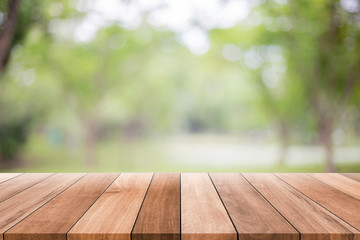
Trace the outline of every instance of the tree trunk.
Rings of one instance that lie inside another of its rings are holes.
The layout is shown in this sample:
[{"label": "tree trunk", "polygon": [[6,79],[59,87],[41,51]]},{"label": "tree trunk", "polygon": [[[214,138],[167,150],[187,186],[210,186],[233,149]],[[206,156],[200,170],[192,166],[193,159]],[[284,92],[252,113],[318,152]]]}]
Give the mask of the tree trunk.
[{"label": "tree trunk", "polygon": [[332,173],[330,172],[336,172],[336,170],[334,162],[334,153],[333,144],[330,136],[329,140],[328,140],[324,143],[325,151],[326,168],[326,172]]},{"label": "tree trunk", "polygon": [[286,161],[287,156],[289,147],[289,130],[285,123],[283,122],[281,122],[278,127],[280,143],[279,154],[278,165],[280,166],[284,166]]},{"label": "tree trunk", "polygon": [[334,149],[332,139],[332,126],[331,121],[329,118],[325,119],[323,117],[320,122],[319,130],[320,140],[322,145],[323,145],[325,152],[324,151],[325,159],[326,172],[336,172],[335,164],[334,163]]},{"label": "tree trunk", "polygon": [[93,119],[84,118],[83,122],[84,132],[84,144],[85,150],[84,148],[85,165],[90,168],[92,168],[96,167],[97,163],[96,149],[97,145],[97,140],[98,134],[97,125],[96,121],[91,120]]},{"label": "tree trunk", "polygon": [[11,164],[12,160],[12,159],[5,156],[3,156],[0,152],[0,166],[6,169],[10,167],[7,167]]},{"label": "tree trunk", "polygon": [[0,166],[4,169],[10,169],[17,168],[23,165],[23,163],[22,159],[17,156],[15,157],[10,158],[5,156],[0,156]]},{"label": "tree trunk", "polygon": [[0,74],[3,72],[6,65],[9,57],[13,39],[15,34],[19,8],[21,0],[9,0],[9,8],[7,18],[4,23],[2,27],[3,28],[1,33],[0,34]]}]

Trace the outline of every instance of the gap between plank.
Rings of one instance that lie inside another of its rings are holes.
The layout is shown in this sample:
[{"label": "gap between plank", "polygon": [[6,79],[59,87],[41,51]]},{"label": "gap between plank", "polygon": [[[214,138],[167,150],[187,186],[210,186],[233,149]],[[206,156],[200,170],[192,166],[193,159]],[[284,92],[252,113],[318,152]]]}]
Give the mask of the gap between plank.
[{"label": "gap between plank", "polygon": [[[327,183],[321,180],[316,178],[309,174],[305,174],[308,176],[318,181],[320,181],[320,182],[325,184],[332,188],[334,188],[334,189],[339,191],[345,194],[358,201],[360,201],[359,199],[354,197],[347,193],[331,185],[330,185]],[[352,180],[354,179],[348,178]],[[354,181],[356,181],[355,179]]]},{"label": "gap between plank", "polygon": [[25,174],[26,173],[19,173],[19,175],[17,175],[8,179],[1,182],[0,183],[1,184],[8,181],[18,177]]},{"label": "gap between plank", "polygon": [[120,172],[117,176],[105,189],[95,200],[88,208],[78,219],[70,228],[66,233],[66,239],[68,239],[68,234],[69,232],[76,224],[86,213],[97,201],[106,191],[119,177],[121,174]]},{"label": "gap between plank", "polygon": [[138,217],[142,208],[144,201],[146,197],[151,184],[154,176],[155,174],[154,172],[152,176],[149,184],[143,199],[138,212],[133,226],[130,234],[130,239],[132,240],[133,238],[133,231],[135,227],[136,223],[138,219]]},{"label": "gap between plank", "polygon": [[[30,213],[25,217],[12,226],[3,233],[3,239],[5,240],[5,233],[7,232],[21,222],[32,214],[39,209],[55,198],[69,188],[86,176],[89,174],[85,174],[84,176],[79,178],[79,179],[75,181],[62,191],[57,194],[52,198],[47,201],[43,204]],[[56,175],[56,172],[54,175],[50,175],[52,176]]]},{"label": "gap between plank", "polygon": [[245,180],[245,181],[249,183],[251,187],[253,187],[255,191],[263,197],[265,201],[269,203],[271,207],[272,206],[287,222],[299,233],[299,240],[301,240],[301,233],[287,218],[272,204],[258,189],[249,182],[247,178],[240,173],[240,174]]},{"label": "gap between plank", "polygon": [[224,207],[234,228],[236,232],[237,236],[237,240],[239,240],[239,234],[233,221],[223,201],[213,181],[209,173],[207,173],[209,178],[210,178],[210,180],[212,183],[218,196]]},{"label": "gap between plank", "polygon": [[[6,198],[0,201],[0,203],[9,199],[26,190],[29,189],[29,188],[34,186],[53,176],[56,174],[54,172],[53,174],[47,177],[40,181],[35,183],[30,186],[29,186],[26,188]],[[24,175],[22,174],[19,175],[14,177],[15,178],[21,175]],[[13,179],[12,177],[11,179]]]},{"label": "gap between plank", "polygon": [[353,180],[357,182],[360,182],[360,179],[355,178],[357,177],[353,178],[347,174],[360,174],[358,173],[338,173],[345,177]]},{"label": "gap between plank", "polygon": [[[292,188],[294,189],[303,195],[307,198],[309,199],[324,209],[338,218],[349,225],[355,229],[360,232],[359,229],[358,229],[340,217],[335,214],[331,211],[325,207],[321,205],[321,204],[314,200],[298,189],[282,179],[274,174],[273,175],[288,185]],[[351,233],[354,239],[354,233],[351,232]],[[350,231],[350,229],[346,228],[347,229]]]}]

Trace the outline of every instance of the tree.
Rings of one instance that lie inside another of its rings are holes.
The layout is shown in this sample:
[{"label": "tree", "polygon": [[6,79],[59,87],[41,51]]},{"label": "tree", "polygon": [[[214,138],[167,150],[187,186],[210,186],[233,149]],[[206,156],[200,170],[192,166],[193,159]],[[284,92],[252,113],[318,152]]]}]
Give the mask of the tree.
[{"label": "tree", "polygon": [[274,36],[274,40],[289,51],[288,62],[288,70],[301,84],[305,89],[305,102],[313,112],[313,117],[317,125],[318,138],[325,150],[326,171],[331,172],[335,171],[334,158],[334,149],[332,139],[333,130],[346,111],[355,89],[359,86],[360,70],[360,57],[358,53],[360,46],[360,29],[357,22],[359,15],[359,9],[346,9],[337,1],[319,1],[315,2],[305,1],[292,1],[280,6],[270,2],[265,2],[264,9],[268,9],[268,13],[273,19],[280,15],[285,18],[292,28],[282,34],[270,30],[269,34]]},{"label": "tree", "polygon": [[[7,81],[10,77],[5,73],[9,66],[9,62],[11,58],[11,54],[15,46],[22,43],[33,24],[43,17],[37,11],[42,1],[35,0],[22,2],[21,0],[11,0],[0,2],[0,13],[6,18],[0,27],[1,31],[0,36],[0,82],[1,86],[0,93],[0,152],[0,163],[5,166],[10,166],[15,165],[19,153],[26,143],[33,119],[39,114],[36,108],[26,112],[22,107],[20,107],[15,99],[16,94],[12,95],[13,93],[9,90]],[[45,25],[47,21],[40,21]],[[23,106],[28,105],[24,103]]]},{"label": "tree", "polygon": [[2,73],[8,61],[10,53],[10,51],[13,45],[13,41],[16,30],[20,4],[21,0],[9,0],[8,2],[8,6],[7,17],[1,27],[2,31],[0,34],[0,73]]}]

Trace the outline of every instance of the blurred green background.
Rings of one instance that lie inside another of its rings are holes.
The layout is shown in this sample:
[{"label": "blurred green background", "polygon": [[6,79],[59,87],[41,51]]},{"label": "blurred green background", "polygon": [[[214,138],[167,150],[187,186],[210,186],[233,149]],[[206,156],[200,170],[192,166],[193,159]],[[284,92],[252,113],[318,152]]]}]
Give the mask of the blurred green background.
[{"label": "blurred green background", "polygon": [[358,172],[360,168],[360,2],[355,0],[121,0],[2,0],[0,7],[0,172],[62,172],[181,171],[254,172]]}]

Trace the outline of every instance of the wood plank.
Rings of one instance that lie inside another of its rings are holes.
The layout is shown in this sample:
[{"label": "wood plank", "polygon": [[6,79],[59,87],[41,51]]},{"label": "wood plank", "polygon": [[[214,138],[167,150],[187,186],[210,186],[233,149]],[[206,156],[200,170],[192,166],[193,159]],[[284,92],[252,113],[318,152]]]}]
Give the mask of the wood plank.
[{"label": "wood plank", "polygon": [[342,175],[352,179],[356,181],[360,182],[360,173],[343,173]]},{"label": "wood plank", "polygon": [[17,177],[10,179],[7,181],[0,184],[0,202],[1,202],[9,198],[26,189],[40,182],[54,174],[46,173],[29,173],[27,174],[23,174]]},{"label": "wood plank", "polygon": [[99,239],[116,240],[131,240],[131,232],[147,190],[153,175],[152,173],[125,173],[120,175],[118,179],[114,182],[68,233],[68,240],[95,240]]},{"label": "wood plank", "polygon": [[306,174],[277,174],[277,176],[285,181],[301,192],[321,205],[354,227],[360,230],[360,201],[339,190],[324,183]]},{"label": "wood plank", "polygon": [[120,174],[110,173],[93,173],[87,175],[64,191],[41,208],[36,211],[5,233],[5,240],[66,240],[66,234],[76,222],[89,208],[97,199],[110,185],[118,176]]},{"label": "wood plank", "polygon": [[20,221],[63,191],[86,174],[56,174],[47,179],[6,200],[0,203],[0,239],[3,240],[3,233]]},{"label": "wood plank", "polygon": [[1,183],[8,180],[18,176],[22,174],[23,173],[0,173],[0,183]]},{"label": "wood plank", "polygon": [[156,173],[154,176],[147,193],[140,211],[132,233],[132,240],[180,240],[180,173]]},{"label": "wood plank", "polygon": [[360,182],[358,182],[352,179],[337,173],[313,173],[309,175],[347,194],[359,200],[360,200]]},{"label": "wood plank", "polygon": [[210,175],[219,194],[236,228],[239,235],[239,240],[246,240],[250,239],[257,240],[299,240],[299,233],[288,223],[286,219],[279,214],[276,209],[271,206],[239,173],[211,173]]},{"label": "wood plank", "polygon": [[316,240],[320,239],[343,240],[352,240],[355,232],[357,235],[358,231],[327,210],[320,206],[297,190],[272,174],[242,174],[270,203],[296,228],[300,232],[302,240]]},{"label": "wood plank", "polygon": [[182,232],[180,237],[184,240],[237,240],[237,234],[229,216],[216,191],[207,173],[181,173],[181,226]]}]

